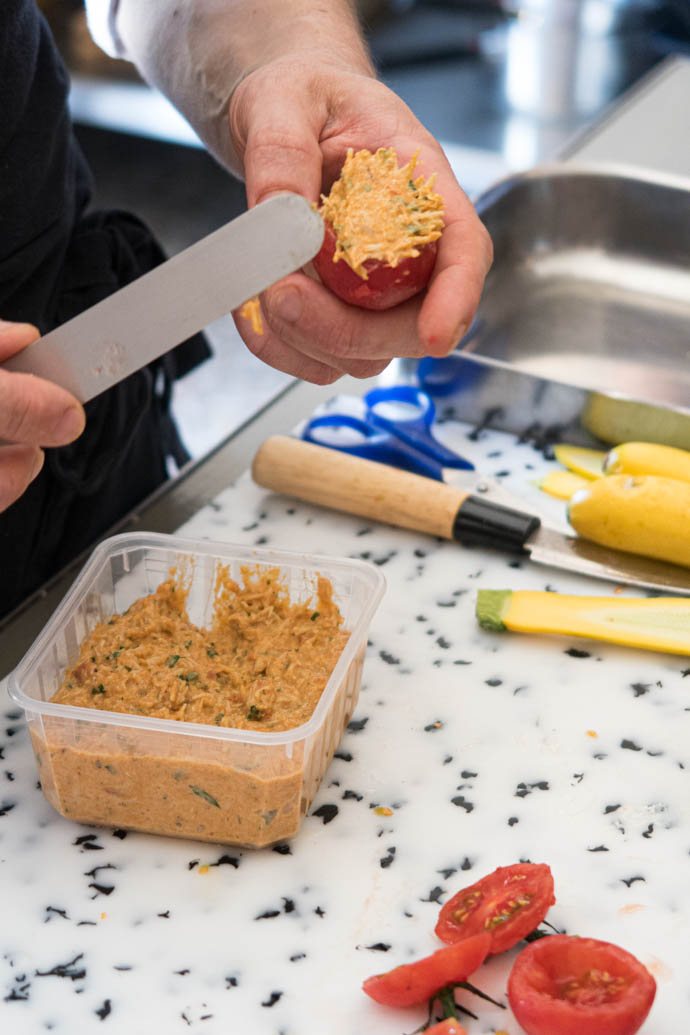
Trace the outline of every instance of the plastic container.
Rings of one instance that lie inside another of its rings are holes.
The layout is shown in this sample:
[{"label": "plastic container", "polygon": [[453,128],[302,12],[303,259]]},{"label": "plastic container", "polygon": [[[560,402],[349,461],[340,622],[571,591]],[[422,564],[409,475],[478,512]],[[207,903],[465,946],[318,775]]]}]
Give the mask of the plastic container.
[{"label": "plastic container", "polygon": [[[112,537],[99,545],[41,634],[9,678],[9,696],[25,710],[44,795],[60,814],[80,823],[111,826],[248,847],[268,846],[295,835],[357,704],[369,625],[384,592],[385,581],[377,567],[361,561],[245,547],[157,534],[132,533]],[[312,598],[318,573],[331,579],[334,598],[350,636],[310,719],[299,727],[281,732],[257,732],[51,703],[68,667],[76,661],[80,644],[98,622],[127,609],[135,600],[154,591],[172,568],[192,558],[195,563],[187,605],[191,621],[203,627],[212,615],[215,565],[229,565],[232,578],[241,583],[240,567],[279,568],[293,603]]]}]

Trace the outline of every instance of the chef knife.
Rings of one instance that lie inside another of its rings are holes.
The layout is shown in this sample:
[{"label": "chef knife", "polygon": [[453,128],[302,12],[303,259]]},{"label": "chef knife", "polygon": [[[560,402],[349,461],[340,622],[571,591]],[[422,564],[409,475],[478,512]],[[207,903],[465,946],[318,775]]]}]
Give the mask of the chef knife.
[{"label": "chef knife", "polygon": [[512,553],[526,553],[532,561],[591,577],[669,593],[690,595],[690,569],[604,547],[576,536],[570,536],[542,526],[539,517],[493,502],[450,485],[392,467],[289,437],[275,436],[266,440],[257,451],[252,467],[253,481],[265,488],[338,510],[456,541],[466,546],[490,547]]},{"label": "chef knife", "polygon": [[308,262],[320,249],[324,233],[323,220],[303,197],[286,192],[266,200],[97,304],[47,334],[1,365],[3,370],[35,374],[61,385],[85,403]]}]

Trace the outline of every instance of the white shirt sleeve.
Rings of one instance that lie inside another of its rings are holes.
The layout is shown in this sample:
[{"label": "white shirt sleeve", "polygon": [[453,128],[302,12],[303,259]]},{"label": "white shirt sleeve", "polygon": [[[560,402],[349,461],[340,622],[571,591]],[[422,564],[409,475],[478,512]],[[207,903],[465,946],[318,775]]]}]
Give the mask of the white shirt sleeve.
[{"label": "white shirt sleeve", "polygon": [[228,39],[227,11],[233,0],[141,0],[85,0],[89,30],[96,43],[109,55],[133,62],[145,80],[162,91],[188,120],[211,153],[224,165],[237,175],[241,175],[241,168],[233,149],[228,126],[228,109],[233,90],[246,72],[233,59],[232,41]]},{"label": "white shirt sleeve", "polygon": [[85,0],[86,13],[89,31],[93,39],[102,50],[113,58],[121,56],[115,30],[115,16],[118,0]]},{"label": "white shirt sleeve", "polygon": [[233,90],[252,71],[285,54],[311,52],[325,57],[328,65],[369,75],[374,74],[358,25],[353,0],[222,0],[86,0],[88,23],[94,39],[108,54],[133,62],[145,80],[162,91],[190,123],[207,148],[222,164],[240,176],[243,172],[232,145],[228,114]]}]

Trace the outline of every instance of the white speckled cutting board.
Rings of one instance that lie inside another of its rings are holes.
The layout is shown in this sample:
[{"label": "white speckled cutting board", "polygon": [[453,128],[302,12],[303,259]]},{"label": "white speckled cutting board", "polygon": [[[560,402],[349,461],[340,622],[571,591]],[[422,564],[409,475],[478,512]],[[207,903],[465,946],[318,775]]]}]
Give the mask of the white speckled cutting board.
[{"label": "white speckled cutting board", "polygon": [[[659,993],[642,1035],[668,1035],[686,1024],[690,989],[688,965],[690,821],[690,659],[570,639],[491,634],[476,627],[474,608],[476,588],[527,588],[596,593],[611,587],[479,550],[474,551],[267,494],[244,476],[181,529],[190,536],[365,558],[383,567],[388,589],[372,625],[359,706],[300,833],[291,843],[260,853],[74,825],[56,814],[41,796],[23,719],[0,690],[0,1032],[16,1035],[107,1033],[111,1035],[403,1035],[423,1023],[425,1009],[389,1010],[370,1002],[360,991],[362,978],[441,947],[432,933],[441,904],[455,891],[500,865],[523,859],[549,862],[555,875],[557,902],[548,917],[560,929],[613,941],[635,953],[656,975]],[[545,498],[531,481],[553,466],[531,443],[488,430],[468,439],[469,428],[449,421],[438,429],[445,442],[475,459],[478,467],[562,523],[563,505]],[[509,1011],[464,998],[478,1019],[465,1018],[470,1035],[521,1031]],[[475,982],[502,1002],[513,952],[481,969]]]}]

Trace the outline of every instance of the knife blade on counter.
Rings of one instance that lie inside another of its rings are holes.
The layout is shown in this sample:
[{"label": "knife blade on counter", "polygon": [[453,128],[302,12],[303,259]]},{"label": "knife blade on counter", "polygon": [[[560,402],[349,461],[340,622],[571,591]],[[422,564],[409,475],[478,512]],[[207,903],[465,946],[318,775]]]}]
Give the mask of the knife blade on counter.
[{"label": "knife blade on counter", "polygon": [[259,486],[320,505],[458,542],[465,546],[488,547],[510,553],[526,553],[534,562],[599,579],[680,595],[690,595],[690,569],[608,548],[577,536],[566,535],[543,526],[536,515],[507,507],[445,483],[294,438],[275,435],[264,442],[257,452],[252,465],[252,477]]},{"label": "knife blade on counter", "polygon": [[311,260],[321,247],[324,233],[323,220],[303,197],[287,192],[266,200],[97,304],[47,334],[1,365],[3,370],[35,374],[63,386],[83,403],[93,398]]}]

